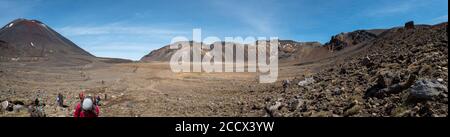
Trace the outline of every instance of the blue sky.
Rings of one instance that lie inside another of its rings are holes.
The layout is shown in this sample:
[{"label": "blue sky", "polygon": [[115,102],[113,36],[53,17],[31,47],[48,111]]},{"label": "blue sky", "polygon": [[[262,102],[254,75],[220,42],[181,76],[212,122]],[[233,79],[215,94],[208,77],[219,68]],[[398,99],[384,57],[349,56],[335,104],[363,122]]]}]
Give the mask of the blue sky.
[{"label": "blue sky", "polygon": [[406,21],[413,20],[417,23],[432,24],[448,21],[448,0],[442,0],[313,0],[151,0],[94,0],[0,0],[0,24],[6,24],[16,18],[36,19],[43,22],[71,40],[84,49],[97,56],[125,58],[137,60],[152,50],[157,49],[170,43],[171,39],[176,36],[184,36],[192,38],[192,28],[201,28],[203,39],[207,36],[216,36],[220,38],[240,36],[244,38],[248,36],[259,37],[278,37],[282,39],[289,39],[299,41],[317,41],[324,43],[329,40],[331,36],[341,32],[346,32],[358,29],[385,28],[402,25]]}]

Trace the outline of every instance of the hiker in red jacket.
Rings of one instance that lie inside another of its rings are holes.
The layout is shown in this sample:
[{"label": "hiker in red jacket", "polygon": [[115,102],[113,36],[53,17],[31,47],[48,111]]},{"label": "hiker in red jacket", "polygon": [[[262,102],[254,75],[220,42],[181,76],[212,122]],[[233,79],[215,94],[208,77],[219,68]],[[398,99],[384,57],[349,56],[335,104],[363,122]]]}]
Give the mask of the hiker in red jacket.
[{"label": "hiker in red jacket", "polygon": [[80,92],[79,95],[80,102],[82,102],[84,99],[84,93],[82,92]]},{"label": "hiker in red jacket", "polygon": [[96,104],[95,106],[92,97],[88,97],[90,96],[86,97],[85,97],[83,101],[77,104],[76,109],[75,107],[74,117],[98,117],[100,112],[99,109],[99,108]]}]

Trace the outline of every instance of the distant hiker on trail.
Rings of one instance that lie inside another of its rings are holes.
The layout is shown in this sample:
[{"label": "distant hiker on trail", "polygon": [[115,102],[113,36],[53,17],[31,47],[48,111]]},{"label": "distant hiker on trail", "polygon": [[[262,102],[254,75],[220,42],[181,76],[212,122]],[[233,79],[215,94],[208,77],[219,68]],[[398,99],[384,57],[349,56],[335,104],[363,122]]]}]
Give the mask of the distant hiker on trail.
[{"label": "distant hiker on trail", "polygon": [[283,80],[282,84],[283,86],[283,92],[286,92],[289,87],[290,83],[290,81],[288,80]]},{"label": "distant hiker on trail", "polygon": [[95,105],[101,106],[100,105],[100,103],[101,99],[99,95],[97,95],[95,99]]},{"label": "distant hiker on trail", "polygon": [[59,107],[63,107],[64,106],[64,102],[63,98],[64,98],[62,94],[60,93],[58,93],[57,98],[56,97],[57,104]]},{"label": "distant hiker on trail", "polygon": [[39,99],[37,97],[34,102],[34,104],[35,106],[39,106]]},{"label": "distant hiker on trail", "polygon": [[86,97],[82,97],[85,98],[81,102],[77,104],[76,109],[75,107],[74,117],[98,117],[100,112],[98,106],[94,104],[94,99],[92,97],[88,96]]},{"label": "distant hiker on trail", "polygon": [[29,109],[30,117],[46,117],[46,115],[44,111],[45,104],[44,103],[40,103],[39,99],[37,98],[36,98],[33,103],[35,104],[30,105],[28,111]]},{"label": "distant hiker on trail", "polygon": [[84,93],[82,92],[79,93],[79,98],[81,102],[84,100]]}]

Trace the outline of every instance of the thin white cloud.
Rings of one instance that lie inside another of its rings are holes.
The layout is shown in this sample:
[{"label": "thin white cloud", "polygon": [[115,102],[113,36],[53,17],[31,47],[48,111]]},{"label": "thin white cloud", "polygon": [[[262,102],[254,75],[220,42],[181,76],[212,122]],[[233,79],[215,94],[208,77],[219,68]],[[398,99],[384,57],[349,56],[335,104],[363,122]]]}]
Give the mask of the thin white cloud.
[{"label": "thin white cloud", "polygon": [[440,16],[435,18],[430,21],[433,23],[437,23],[448,22],[448,15],[442,15],[444,16]]},{"label": "thin white cloud", "polygon": [[379,8],[378,9],[367,12],[367,15],[372,16],[382,16],[392,14],[400,13],[404,13],[410,10],[415,7],[412,2],[402,2],[404,3],[394,4],[386,5],[386,6]]},{"label": "thin white cloud", "polygon": [[401,14],[408,13],[408,12],[429,6],[430,2],[429,1],[419,0],[400,0],[398,1],[390,1],[387,3],[382,3],[374,5],[369,5],[369,7],[367,7],[367,11],[361,13],[367,16],[387,16]]},{"label": "thin white cloud", "polygon": [[143,56],[153,49],[162,47],[168,44],[173,37],[178,36],[187,36],[192,32],[188,30],[176,29],[181,26],[175,25],[171,26],[166,24],[161,25],[155,24],[150,24],[146,26],[142,26],[130,25],[130,23],[124,22],[116,22],[104,25],[67,26],[56,29],[57,31],[73,40],[82,47],[97,56],[103,56],[118,57],[136,60]]},{"label": "thin white cloud", "polygon": [[136,43],[105,43],[101,45],[94,45],[90,47],[89,48],[89,49],[99,51],[99,50],[106,51],[140,51],[144,50],[145,51],[149,50],[148,44]]},{"label": "thin white cloud", "polygon": [[72,36],[91,35],[102,35],[117,34],[138,35],[179,35],[188,34],[187,32],[183,31],[168,29],[163,29],[156,27],[151,27],[127,26],[107,25],[103,25],[101,26],[68,26],[57,29],[58,30],[62,33],[68,36]]}]

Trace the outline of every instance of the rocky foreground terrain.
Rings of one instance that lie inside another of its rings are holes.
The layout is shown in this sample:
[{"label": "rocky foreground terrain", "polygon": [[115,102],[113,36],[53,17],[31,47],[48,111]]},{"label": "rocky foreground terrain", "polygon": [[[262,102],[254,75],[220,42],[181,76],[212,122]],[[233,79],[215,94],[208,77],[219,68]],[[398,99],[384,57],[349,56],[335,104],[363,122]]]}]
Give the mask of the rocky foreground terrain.
[{"label": "rocky foreground terrain", "polygon": [[[81,50],[67,40],[61,41],[56,32],[44,33],[49,27],[39,21],[18,20],[6,25],[0,32],[0,57],[0,116],[71,117],[75,106],[79,102],[78,95],[81,91],[88,95],[99,95],[102,99],[100,109],[100,116],[105,117],[115,116],[134,117],[159,116],[209,116],[304,117],[448,117],[448,44],[447,23],[435,25],[407,25],[390,29],[365,30],[343,33],[333,36],[329,42],[323,45],[316,42],[298,42],[287,40],[280,41],[279,54],[280,63],[278,81],[270,84],[261,84],[257,82],[258,73],[172,73],[167,61],[174,52],[166,46],[143,57],[141,62],[131,63],[127,60],[94,57]],[[59,107],[55,101],[58,94],[64,95],[64,105]],[[38,35],[27,34],[25,30],[34,30]],[[72,53],[78,56],[61,57],[66,53]],[[20,34],[28,36],[21,38],[10,37]]]},{"label": "rocky foreground terrain", "polygon": [[292,116],[296,117],[307,116],[358,116],[369,117],[373,116],[416,117],[448,117],[448,45],[447,22],[433,26],[420,26],[390,29],[381,34],[375,39],[364,45],[362,51],[358,53],[331,64],[324,68],[320,72],[300,78],[290,79],[282,84],[285,88],[279,86],[266,92],[272,92],[264,97],[264,103],[255,102],[257,105],[248,105],[250,109],[265,111],[267,116]]}]

